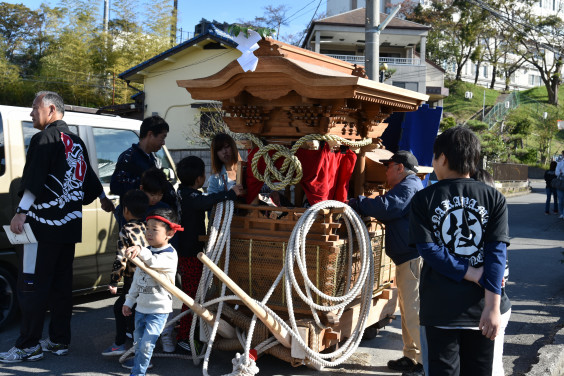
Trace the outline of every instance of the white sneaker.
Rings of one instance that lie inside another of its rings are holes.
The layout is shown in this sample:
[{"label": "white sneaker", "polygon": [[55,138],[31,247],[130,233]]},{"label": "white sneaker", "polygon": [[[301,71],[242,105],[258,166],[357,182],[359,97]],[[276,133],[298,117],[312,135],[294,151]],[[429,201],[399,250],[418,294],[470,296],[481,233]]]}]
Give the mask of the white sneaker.
[{"label": "white sneaker", "polygon": [[171,326],[166,328],[164,328],[166,329],[162,332],[160,337],[162,346],[164,352],[168,353],[172,353],[174,352],[176,348],[175,339],[173,335],[173,327]]},{"label": "white sneaker", "polygon": [[12,347],[9,351],[0,354],[0,362],[5,363],[15,363],[25,361],[35,361],[43,359],[44,355],[42,349],[42,348],[39,344],[35,346],[25,349],[20,349],[16,347]]}]

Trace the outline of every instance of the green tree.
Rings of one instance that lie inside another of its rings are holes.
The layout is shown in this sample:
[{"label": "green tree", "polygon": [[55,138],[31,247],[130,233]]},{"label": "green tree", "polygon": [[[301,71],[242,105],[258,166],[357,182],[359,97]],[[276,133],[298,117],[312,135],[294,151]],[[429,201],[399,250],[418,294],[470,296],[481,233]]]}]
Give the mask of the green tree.
[{"label": "green tree", "polygon": [[430,25],[434,28],[429,33],[427,48],[431,59],[436,63],[454,65],[455,69],[455,80],[461,81],[462,68],[470,59],[476,48],[478,40],[488,17],[487,12],[466,1],[458,0],[433,0],[429,7],[418,6],[408,19],[420,23]]},{"label": "green tree", "polygon": [[29,8],[22,4],[13,4],[0,2],[0,33],[4,42],[4,54],[9,61],[12,61],[16,53],[22,53],[28,46],[42,25],[42,21],[40,13]]},{"label": "green tree", "polygon": [[45,55],[42,59],[42,75],[54,83],[55,88],[61,93],[67,102],[82,105],[99,105],[103,102],[100,97],[100,91],[103,87],[103,77],[94,71],[93,60],[94,55],[97,51],[95,46],[96,36],[100,31],[97,18],[99,11],[98,7],[88,0],[62,0],[60,9],[56,9],[58,14],[61,18],[52,17],[52,24],[56,24],[54,29],[56,33],[54,41],[50,45]]},{"label": "green tree", "polygon": [[564,8],[560,7],[546,16],[546,13],[532,12],[530,8],[539,3],[532,0],[517,3],[507,0],[502,3],[504,11],[508,20],[504,23],[504,27],[510,29],[516,43],[512,44],[513,49],[512,53],[518,56],[522,56],[523,60],[536,68],[547,91],[549,104],[558,105],[558,92],[562,80],[561,73],[564,66]]}]

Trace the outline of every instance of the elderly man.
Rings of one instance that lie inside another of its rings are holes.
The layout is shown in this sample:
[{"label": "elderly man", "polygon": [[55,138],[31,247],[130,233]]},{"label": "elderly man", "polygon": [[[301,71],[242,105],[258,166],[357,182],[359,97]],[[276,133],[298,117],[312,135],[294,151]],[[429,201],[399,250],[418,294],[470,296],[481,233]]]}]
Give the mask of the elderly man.
[{"label": "elderly man", "polygon": [[[0,361],[6,363],[41,360],[45,350],[58,355],[67,355],[71,337],[70,322],[72,314],[72,294],[73,262],[76,243],[81,241],[82,218],[82,207],[100,197],[102,208],[109,212],[113,210],[113,204],[104,194],[101,183],[90,165],[86,148],[82,140],[70,131],[66,123],[62,119],[64,115],[64,106],[62,98],[57,93],[44,91],[37,94],[30,114],[34,127],[41,131],[31,138],[18,194],[22,197],[9,227],[16,234],[22,233],[24,223],[28,222],[39,243],[25,244],[19,255],[19,267],[17,291],[22,317],[19,336],[14,347],[7,352],[0,354]],[[52,312],[49,328],[49,338],[41,340],[44,318],[48,308]]]},{"label": "elderly man", "polygon": [[419,281],[422,262],[416,248],[408,246],[408,237],[410,202],[415,193],[423,188],[421,181],[416,175],[418,162],[414,155],[407,151],[400,150],[389,159],[380,161],[386,166],[386,179],[390,189],[385,195],[371,199],[363,196],[350,200],[349,204],[361,215],[373,217],[385,224],[386,228],[385,239],[385,247],[386,253],[396,265],[396,282],[398,289],[404,356],[397,360],[388,361],[388,368],[404,372],[403,375],[415,376],[424,375],[422,363],[421,352],[419,322]]}]

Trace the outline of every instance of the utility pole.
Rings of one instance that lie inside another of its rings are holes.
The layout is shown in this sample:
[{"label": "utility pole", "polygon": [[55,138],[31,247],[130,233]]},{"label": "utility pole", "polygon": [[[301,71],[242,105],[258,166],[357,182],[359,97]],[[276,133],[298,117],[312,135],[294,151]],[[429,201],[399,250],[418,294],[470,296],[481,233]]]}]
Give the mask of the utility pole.
[{"label": "utility pole", "polygon": [[380,0],[366,0],[365,33],[365,67],[368,78],[374,80],[378,81],[379,63],[379,56],[380,34],[385,28],[397,13],[401,7],[400,3],[395,7],[380,25]]},{"label": "utility pole", "polygon": [[109,16],[109,0],[104,0],[104,4],[103,23],[103,29],[106,34],[108,32]]},{"label": "utility pole", "polygon": [[379,31],[375,31],[380,22],[379,12],[380,8],[380,0],[367,0],[366,3],[365,28],[365,63],[366,73],[369,79],[378,80],[379,54],[379,39],[380,34]]},{"label": "utility pole", "polygon": [[178,0],[173,0],[173,8],[172,12],[171,29],[170,40],[171,46],[172,46],[176,45],[176,41],[177,23],[178,3]]}]

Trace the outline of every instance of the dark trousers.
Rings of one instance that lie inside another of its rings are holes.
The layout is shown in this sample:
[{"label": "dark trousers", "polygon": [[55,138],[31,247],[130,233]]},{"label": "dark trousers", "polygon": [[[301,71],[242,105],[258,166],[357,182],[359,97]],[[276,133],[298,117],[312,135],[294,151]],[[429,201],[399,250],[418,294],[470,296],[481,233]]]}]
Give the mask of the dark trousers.
[{"label": "dark trousers", "polygon": [[545,212],[548,213],[550,212],[550,207],[551,195],[553,198],[554,208],[554,212],[558,212],[558,201],[557,190],[553,188],[549,187],[545,188],[547,199],[546,198],[545,208]]},{"label": "dark trousers", "polygon": [[[203,269],[203,265],[197,257],[188,257],[180,256],[178,259],[178,270],[181,276],[182,286],[182,290],[189,296],[194,299],[195,299],[198,287],[201,277]],[[180,325],[177,336],[177,341],[186,341],[188,340],[193,317],[193,314],[189,314],[180,319]],[[184,303],[180,312],[185,312],[188,308]]]},{"label": "dark trousers", "polygon": [[16,342],[15,346],[19,348],[28,348],[37,345],[42,336],[44,319],[48,308],[51,312],[51,318],[49,326],[49,337],[53,343],[69,344],[71,339],[72,292],[73,266],[75,243],[60,243],[38,242],[37,256],[34,274],[23,274],[23,252],[19,252],[19,268],[17,290],[17,294],[21,311],[21,318],[20,335]]},{"label": "dark trousers", "polygon": [[113,307],[115,320],[116,328],[115,344],[119,346],[124,344],[126,341],[126,332],[134,333],[135,326],[134,321],[135,313],[134,308],[132,309],[133,315],[125,317],[122,312],[122,308],[132,283],[132,277],[124,277],[124,281],[123,288],[119,297],[115,302]]},{"label": "dark trousers", "polygon": [[481,331],[468,329],[442,329],[426,325],[425,329],[428,349],[427,358],[422,361],[428,361],[429,374],[433,376],[491,376],[494,352],[494,342],[482,335]]}]

